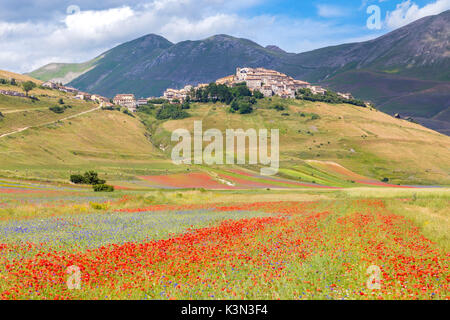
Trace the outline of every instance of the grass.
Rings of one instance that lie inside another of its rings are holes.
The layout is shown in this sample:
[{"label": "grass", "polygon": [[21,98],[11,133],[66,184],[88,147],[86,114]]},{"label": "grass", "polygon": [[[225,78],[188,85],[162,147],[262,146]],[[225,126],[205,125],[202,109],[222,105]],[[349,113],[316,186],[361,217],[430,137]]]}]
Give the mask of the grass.
[{"label": "grass", "polygon": [[[344,104],[334,105],[294,100],[283,100],[276,97],[259,101],[253,114],[245,115],[229,114],[223,104],[193,104],[189,112],[193,117],[181,120],[159,121],[151,115],[137,113],[134,118],[115,111],[98,111],[75,118],[59,122],[57,120],[93,107],[96,105],[74,100],[69,96],[56,90],[45,90],[37,88],[31,92],[42,100],[34,103],[28,99],[0,96],[0,109],[5,116],[0,122],[0,134],[32,125],[31,129],[0,139],[0,176],[62,181],[73,172],[94,168],[106,174],[117,184],[132,187],[138,176],[146,175],[183,172],[187,167],[172,165],[170,158],[170,150],[174,143],[170,141],[172,131],[179,128],[193,129],[193,120],[203,120],[203,129],[216,128],[222,131],[229,128],[255,128],[280,129],[280,176],[303,182],[310,182],[339,187],[361,187],[355,180],[360,176],[378,180],[389,178],[389,183],[400,184],[450,185],[450,160],[449,138],[416,124],[394,118],[370,108],[362,108]],[[56,104],[60,97],[74,107],[61,114],[54,113],[46,108]],[[289,116],[285,116],[271,107],[276,103],[284,105]],[[325,163],[334,163],[348,169],[350,173],[332,167]],[[202,168],[208,171],[227,170],[227,166],[215,168]],[[243,166],[257,171],[258,167]],[[319,119],[312,119],[312,114],[317,114]]]}]

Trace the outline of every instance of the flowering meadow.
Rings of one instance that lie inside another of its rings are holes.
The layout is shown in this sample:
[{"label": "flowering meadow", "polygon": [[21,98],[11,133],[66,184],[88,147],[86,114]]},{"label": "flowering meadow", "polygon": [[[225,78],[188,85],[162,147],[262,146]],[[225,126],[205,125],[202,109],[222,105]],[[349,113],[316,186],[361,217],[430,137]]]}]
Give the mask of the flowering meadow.
[{"label": "flowering meadow", "polygon": [[[419,227],[404,216],[392,213],[381,199],[336,199],[315,201],[271,201],[228,203],[164,204],[141,207],[115,208],[111,203],[102,210],[92,210],[74,215],[69,212],[57,215],[6,219],[0,220],[0,299],[450,299],[448,284],[450,279],[448,267],[450,256],[444,247],[423,235]],[[132,198],[124,197],[115,203],[125,203]]]}]

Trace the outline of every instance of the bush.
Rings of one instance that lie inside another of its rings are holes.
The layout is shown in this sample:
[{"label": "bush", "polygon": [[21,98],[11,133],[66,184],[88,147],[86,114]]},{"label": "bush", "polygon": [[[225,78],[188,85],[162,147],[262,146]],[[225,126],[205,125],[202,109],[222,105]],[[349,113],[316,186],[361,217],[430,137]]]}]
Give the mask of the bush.
[{"label": "bush", "polygon": [[61,97],[58,101],[59,104],[63,105],[64,103],[63,99]]},{"label": "bush", "polygon": [[257,99],[263,99],[264,97],[264,96],[260,91],[256,90],[253,92],[253,96]]},{"label": "bush", "polygon": [[166,99],[162,98],[156,98],[154,99],[150,99],[149,98],[148,103],[155,104],[163,104],[169,102]]},{"label": "bush", "polygon": [[94,187],[93,188],[94,192],[112,192],[114,191],[114,187],[110,185],[104,184],[96,184],[92,186]]},{"label": "bush", "polygon": [[116,111],[120,111],[120,107],[116,106],[104,106],[100,108],[103,110]]},{"label": "bush", "polygon": [[132,117],[134,117],[133,113],[130,111],[128,110],[130,109],[125,108],[123,111],[123,113]]},{"label": "bush", "polygon": [[70,180],[72,183],[79,184],[84,184],[85,182],[83,175],[77,174],[73,175],[70,176]]},{"label": "bush", "polygon": [[154,109],[155,111],[155,106],[152,104],[148,104],[146,105],[142,105],[137,108],[137,111],[140,112],[147,114],[153,114]]},{"label": "bush", "polygon": [[107,181],[100,179],[99,180],[98,173],[94,171],[86,171],[84,175],[84,180],[86,184],[96,185],[97,184],[103,184]]},{"label": "bush", "polygon": [[181,106],[179,105],[164,104],[163,106],[159,108],[156,114],[156,119],[160,120],[173,119],[173,120],[186,118],[190,116],[186,111],[182,110]]},{"label": "bush", "polygon": [[64,113],[64,112],[66,108],[63,106],[52,106],[54,107],[49,107],[49,110],[55,113],[59,114]]},{"label": "bush", "polygon": [[389,178],[385,177],[380,181],[387,183],[386,182],[390,181],[389,180]]},{"label": "bush", "polygon": [[88,171],[84,173],[84,175],[77,174],[73,175],[70,176],[70,181],[76,184],[88,184],[93,185],[100,184],[104,184],[106,181],[98,178],[98,173],[97,173],[93,171]]},{"label": "bush", "polygon": [[282,111],[286,109],[285,108],[283,105],[277,104],[276,104],[273,108],[278,111]]}]

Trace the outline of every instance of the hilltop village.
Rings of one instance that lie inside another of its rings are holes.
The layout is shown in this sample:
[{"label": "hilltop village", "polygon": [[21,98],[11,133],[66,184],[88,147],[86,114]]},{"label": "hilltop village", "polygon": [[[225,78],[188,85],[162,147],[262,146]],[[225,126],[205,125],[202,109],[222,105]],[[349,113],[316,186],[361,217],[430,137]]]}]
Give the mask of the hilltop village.
[{"label": "hilltop village", "polygon": [[[308,89],[311,94],[316,95],[323,95],[327,94],[327,90],[319,86],[312,85],[306,81],[298,80],[277,71],[263,68],[245,68],[236,68],[236,73],[216,80],[214,84],[225,86],[232,88],[244,84],[253,93],[259,92],[264,97],[278,96],[282,98],[296,98],[296,94],[303,89]],[[135,112],[138,107],[145,105],[152,99],[163,99],[170,102],[182,103],[193,98],[197,90],[206,88],[211,84],[201,83],[195,86],[188,85],[181,89],[168,88],[161,97],[152,97],[137,99],[132,93],[118,94],[112,99],[99,95],[80,91],[75,88],[50,81],[48,81],[42,84],[43,87],[59,90],[63,92],[72,93],[76,99],[98,102],[101,107],[109,107],[118,106],[126,108],[131,112]],[[349,100],[354,98],[350,93],[344,93],[336,92],[338,97]],[[24,94],[14,91],[0,91],[0,94],[19,96]]]},{"label": "hilltop village", "polygon": [[[295,79],[280,72],[263,68],[245,68],[236,68],[236,73],[219,79],[214,82],[218,85],[224,85],[231,87],[245,83],[251,92],[258,91],[265,97],[278,96],[282,98],[296,98],[296,92],[300,89],[309,89],[312,94],[318,94],[323,95],[328,91],[320,86],[313,85],[305,81]],[[99,102],[103,106],[108,107],[115,105],[127,108],[130,112],[135,112],[139,106],[146,105],[148,101],[158,97],[151,97],[138,99],[132,94],[117,94],[113,99],[78,91],[73,88],[60,85],[47,81],[44,85],[64,91],[69,92],[74,92],[79,99],[91,100]],[[173,102],[183,102],[192,97],[196,90],[208,87],[209,83],[201,83],[195,86],[188,85],[181,89],[167,88],[161,98]],[[354,99],[350,93],[343,93],[337,92],[337,95],[345,99]]]},{"label": "hilltop village", "polygon": [[[300,89],[310,89],[313,94],[325,94],[327,90],[319,86],[314,86],[307,82],[295,79],[277,71],[260,68],[237,68],[235,74],[216,80],[216,84],[226,85],[231,87],[244,82],[251,91],[258,91],[262,93],[264,97],[279,96],[282,98],[295,98],[296,92]],[[195,87],[189,85],[180,90],[168,88],[164,93],[164,98],[170,101],[175,100],[184,101],[187,97],[191,95],[192,90],[207,87],[209,84],[200,84]],[[336,93],[344,99],[353,99],[352,95],[349,93]]]}]

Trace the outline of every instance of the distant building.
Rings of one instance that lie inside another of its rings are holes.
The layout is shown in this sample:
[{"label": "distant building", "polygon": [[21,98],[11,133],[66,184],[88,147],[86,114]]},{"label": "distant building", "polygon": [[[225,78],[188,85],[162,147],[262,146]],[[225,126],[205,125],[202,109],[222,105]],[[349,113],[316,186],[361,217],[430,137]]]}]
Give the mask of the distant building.
[{"label": "distant building", "polygon": [[345,99],[349,100],[353,99],[353,97],[351,93],[343,93],[337,92],[337,95]]},{"label": "distant building", "polygon": [[312,93],[315,94],[325,94],[327,90],[319,86],[311,86],[310,88]]},{"label": "distant building", "polygon": [[187,85],[182,89],[178,90],[176,89],[168,88],[164,93],[164,98],[170,101],[172,101],[176,99],[180,101],[180,102],[184,102],[188,96],[190,92],[190,91],[193,87],[189,85]]},{"label": "distant building", "polygon": [[118,94],[114,97],[113,102],[114,104],[122,106],[128,108],[130,111],[135,112],[136,110],[136,102],[134,94]]},{"label": "distant building", "polygon": [[[265,97],[269,97],[273,95],[277,95],[286,98],[295,98],[295,93],[298,89],[311,87],[309,83],[304,81],[294,79],[284,74],[274,70],[270,70],[262,68],[237,68],[233,81],[234,84],[242,82],[245,82],[248,87],[251,91],[257,90],[261,92]],[[218,79],[222,82],[226,82],[230,83],[229,77]]]},{"label": "distant building", "polygon": [[58,88],[58,85],[55,83],[51,81],[46,81],[48,82],[45,82],[41,85],[44,87],[45,87],[49,88],[54,89]]},{"label": "distant building", "polygon": [[149,102],[148,101],[147,99],[138,99],[136,103],[136,106],[140,106],[145,105]]}]

